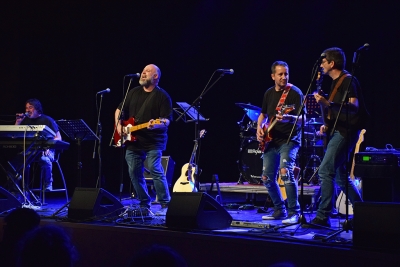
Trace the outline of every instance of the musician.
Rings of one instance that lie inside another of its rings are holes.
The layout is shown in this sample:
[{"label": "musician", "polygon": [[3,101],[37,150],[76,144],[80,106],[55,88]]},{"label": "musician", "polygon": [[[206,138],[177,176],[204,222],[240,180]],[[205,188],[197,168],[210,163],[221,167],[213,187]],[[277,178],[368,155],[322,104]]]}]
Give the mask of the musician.
[{"label": "musician", "polygon": [[[45,125],[47,126],[56,133],[54,140],[62,140],[61,135],[59,131],[58,126],[54,120],[50,117],[44,114],[43,113],[42,105],[38,99],[30,99],[25,102],[25,114],[20,113],[16,114],[16,118],[15,125]],[[41,157],[37,160],[41,168],[42,180],[44,183],[43,189],[47,191],[51,191],[53,179],[52,174],[52,163],[54,160],[55,149],[47,149],[42,152]]]},{"label": "musician", "polygon": [[[135,87],[128,92],[124,106],[120,103],[115,112],[115,123],[118,127],[117,128],[118,135],[123,134],[123,123],[118,121],[121,110],[123,110],[124,115],[134,119],[134,124],[137,125],[148,122],[148,127],[134,132],[136,141],[131,142],[125,141],[126,149],[125,158],[128,165],[129,176],[139,199],[141,207],[149,208],[151,204],[151,199],[149,195],[143,174],[144,168],[144,162],[147,156],[148,169],[153,179],[154,186],[156,191],[157,198],[161,205],[161,209],[155,214],[160,215],[165,215],[170,200],[170,196],[167,182],[161,162],[162,151],[166,149],[167,139],[167,132],[168,126],[172,117],[172,102],[168,93],[163,89],[158,86],[161,75],[160,69],[155,64],[149,64],[143,70],[139,82],[140,86]],[[152,124],[154,120],[162,117],[162,123],[158,124]]]},{"label": "musician", "polygon": [[[268,134],[263,128],[263,124],[267,119],[270,125],[276,119],[276,123],[269,133],[272,137],[264,151],[263,157],[262,181],[267,189],[274,206],[274,213],[264,216],[261,218],[267,220],[284,219],[282,223],[288,224],[298,222],[300,208],[298,200],[298,195],[297,182],[294,175],[295,160],[301,143],[301,133],[300,128],[303,117],[299,116],[292,135],[290,135],[293,127],[302,102],[304,97],[300,89],[293,85],[288,83],[289,79],[289,67],[287,63],[282,61],[277,61],[272,64],[271,70],[272,72],[271,76],[275,83],[275,85],[267,90],[264,95],[261,112],[258,118],[257,129],[257,140],[262,142]],[[287,210],[277,182],[277,175],[278,173],[284,183],[284,187],[287,195]],[[294,104],[294,110],[284,110],[284,106]]]},{"label": "musician", "polygon": [[[329,215],[332,209],[332,199],[334,191],[334,180],[345,193],[345,187],[346,179],[348,182],[348,197],[351,203],[362,200],[359,192],[351,180],[347,175],[346,166],[348,155],[354,148],[358,138],[359,132],[363,127],[364,105],[360,100],[361,93],[359,84],[357,79],[353,77],[345,70],[346,58],[344,52],[339,48],[334,47],[324,50],[325,58],[322,59],[321,66],[324,75],[329,75],[332,79],[331,91],[327,99],[318,93],[314,93],[315,99],[324,109],[328,117],[324,117],[324,124],[320,128],[319,134],[329,136],[328,139],[327,149],[318,171],[321,182],[321,200],[315,217],[310,223],[330,227]],[[338,112],[347,89],[349,89],[346,99],[340,114]],[[333,132],[332,129],[335,121],[339,114],[339,118]],[[335,87],[337,87],[337,92],[335,93]]]}]

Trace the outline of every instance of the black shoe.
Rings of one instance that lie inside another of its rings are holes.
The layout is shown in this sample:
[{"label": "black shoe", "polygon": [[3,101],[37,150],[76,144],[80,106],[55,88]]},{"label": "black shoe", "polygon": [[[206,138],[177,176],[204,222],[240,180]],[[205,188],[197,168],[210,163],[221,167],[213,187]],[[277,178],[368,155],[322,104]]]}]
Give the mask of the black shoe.
[{"label": "black shoe", "polygon": [[317,217],[314,218],[314,219],[310,221],[310,224],[306,224],[301,227],[308,228],[318,228],[318,226],[331,227],[331,224],[329,218],[323,219],[321,219]]}]

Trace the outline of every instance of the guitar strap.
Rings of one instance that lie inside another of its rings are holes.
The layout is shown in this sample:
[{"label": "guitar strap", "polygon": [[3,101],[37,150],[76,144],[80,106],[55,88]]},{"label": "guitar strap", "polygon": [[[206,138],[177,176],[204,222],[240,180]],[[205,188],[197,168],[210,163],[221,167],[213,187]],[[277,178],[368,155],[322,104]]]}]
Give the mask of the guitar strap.
[{"label": "guitar strap", "polygon": [[280,99],[278,102],[276,109],[276,111],[280,111],[281,110],[284,103],[291,88],[292,84],[288,83],[285,89],[284,89]]},{"label": "guitar strap", "polygon": [[[334,97],[336,94],[338,90],[338,89],[342,83],[344,79],[345,78],[351,75],[349,74],[345,74],[341,76],[334,88],[328,100],[330,102],[332,102]],[[330,119],[331,115],[331,109],[328,109],[328,111],[327,118]]]},{"label": "guitar strap", "polygon": [[157,85],[146,99],[142,105],[140,109],[136,115],[135,116],[135,121],[140,121],[141,116],[143,115],[144,109],[148,103],[149,103],[151,99],[155,94],[155,90],[159,90],[158,89]]}]

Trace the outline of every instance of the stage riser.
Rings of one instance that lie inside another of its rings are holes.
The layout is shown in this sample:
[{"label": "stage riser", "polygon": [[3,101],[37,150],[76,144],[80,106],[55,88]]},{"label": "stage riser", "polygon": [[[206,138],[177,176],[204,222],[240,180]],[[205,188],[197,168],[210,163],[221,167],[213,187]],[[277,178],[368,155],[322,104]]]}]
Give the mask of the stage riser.
[{"label": "stage riser", "polygon": [[[279,262],[293,262],[295,266],[320,267],[322,261],[325,266],[373,266],[399,266],[400,262],[397,256],[370,251],[366,252],[359,250],[329,246],[319,241],[309,244],[259,238],[249,236],[240,238],[236,237],[219,235],[215,232],[206,231],[202,233],[191,233],[148,228],[143,228],[116,226],[107,226],[73,223],[57,222],[50,220],[42,220],[42,224],[56,224],[66,229],[71,235],[74,243],[80,255],[80,260],[76,267],[85,266],[98,266],[102,267],[121,266],[126,266],[126,264],[136,251],[153,244],[158,244],[170,246],[183,256],[191,267],[249,266],[267,266]],[[0,233],[2,234],[3,218],[0,218]]]}]

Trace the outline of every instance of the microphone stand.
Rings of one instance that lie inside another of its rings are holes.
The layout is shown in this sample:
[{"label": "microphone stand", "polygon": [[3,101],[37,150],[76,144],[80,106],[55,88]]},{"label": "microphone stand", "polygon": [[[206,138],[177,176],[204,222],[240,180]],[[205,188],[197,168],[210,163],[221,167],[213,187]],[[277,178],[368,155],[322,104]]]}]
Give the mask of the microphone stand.
[{"label": "microphone stand", "polygon": [[[218,70],[214,71],[206,85],[201,93],[186,110],[184,110],[176,120],[176,122],[180,120],[193,106],[197,106],[197,117],[195,121],[195,139],[198,143],[198,149],[200,152],[200,143],[199,132],[198,128],[200,119],[200,103],[204,95],[224,76],[224,73],[220,73],[222,74],[208,87],[207,87],[215,73],[218,72],[216,71]],[[199,182],[198,180],[201,173],[201,171],[199,175],[199,164],[198,164],[200,156],[200,153],[196,153],[195,165],[196,165],[195,173],[196,181],[195,185],[198,191],[199,191]]]},{"label": "microphone stand", "polygon": [[[98,147],[98,165],[99,163],[98,170],[98,177],[96,185],[97,188],[101,188],[102,186],[102,152],[101,148],[102,142],[102,127],[100,119],[101,110],[102,106],[103,94],[101,94],[100,103],[98,108],[97,125],[96,131],[96,135],[99,139]],[[95,159],[95,153],[97,142],[97,138],[95,141],[93,155],[93,159]],[[97,100],[96,103],[97,105]]]},{"label": "microphone stand", "polygon": [[[300,213],[299,220],[295,223],[284,225],[274,227],[274,231],[279,229],[284,228],[298,224],[298,225],[295,229],[291,234],[293,236],[300,226],[309,225],[325,229],[332,230],[332,229],[327,227],[313,224],[309,223],[305,217],[303,212],[304,208],[304,183],[305,177],[301,177],[301,171],[304,167],[304,161],[305,149],[302,147],[305,143],[305,139],[304,128],[305,120],[304,107],[306,102],[307,96],[310,92],[314,81],[317,75],[319,67],[319,59],[315,62],[312,73],[311,80],[302,103],[299,109],[300,110],[297,115],[295,120],[290,134],[287,141],[287,145],[290,141],[294,131],[297,126],[297,122],[300,116],[302,116],[301,127],[301,139],[300,156],[301,154],[300,161],[300,204]],[[306,173],[304,171],[303,175]]]},{"label": "microphone stand", "polygon": [[[330,136],[334,133],[335,128],[345,103],[348,103],[348,98],[347,97],[349,94],[350,88],[352,84],[355,71],[358,66],[358,63],[360,55],[359,51],[354,51],[353,62],[351,74],[351,78],[346,90],[341,101],[341,105],[338,112],[332,131],[329,132]],[[345,184],[345,193],[346,197],[345,204],[345,220],[341,229],[333,233],[322,240],[322,241],[326,241],[339,234],[345,231],[347,234],[351,230],[353,230],[349,222],[349,209],[348,205],[349,201],[348,193],[349,181],[349,173],[347,173],[347,177]],[[347,127],[347,167],[347,172],[350,170],[350,146],[351,138],[352,130]],[[346,119],[348,125],[349,123],[349,104],[347,104],[346,113]],[[360,100],[359,102],[359,110],[360,108]]]},{"label": "microphone stand", "polygon": [[[132,82],[132,78],[130,78],[128,86],[126,91],[124,95],[124,83],[123,85],[123,89],[122,93],[123,99],[120,111],[118,115],[117,123],[115,127],[110,141],[109,146],[113,146],[112,145],[116,131],[120,124],[123,117],[122,118],[124,110],[123,112],[124,105],[126,101],[127,95],[129,91]],[[122,198],[123,184],[123,180],[124,174],[123,176],[124,158],[124,145],[120,139],[120,149],[121,147],[120,154],[120,184],[119,199],[121,202]],[[121,131],[121,138],[122,140],[122,135],[123,133]],[[119,147],[116,145],[114,145],[114,147]],[[124,79],[126,76],[125,74]],[[132,182],[129,183],[132,184]]]}]

